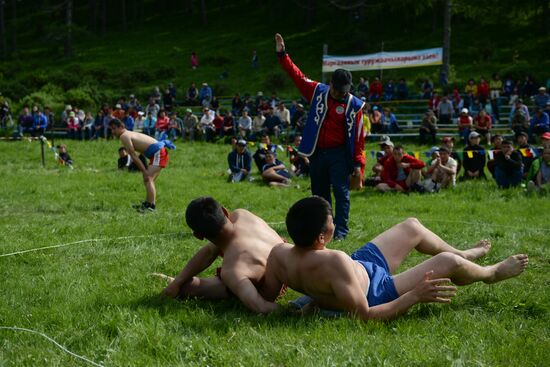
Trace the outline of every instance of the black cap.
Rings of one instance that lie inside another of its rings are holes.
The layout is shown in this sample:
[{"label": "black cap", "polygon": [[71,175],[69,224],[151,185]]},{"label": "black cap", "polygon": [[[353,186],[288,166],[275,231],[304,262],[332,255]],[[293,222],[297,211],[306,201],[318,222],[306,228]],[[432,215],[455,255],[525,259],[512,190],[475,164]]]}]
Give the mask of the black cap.
[{"label": "black cap", "polygon": [[336,69],[332,76],[331,83],[333,88],[338,91],[343,93],[347,93],[350,91],[352,82],[352,74],[348,70],[342,69]]}]

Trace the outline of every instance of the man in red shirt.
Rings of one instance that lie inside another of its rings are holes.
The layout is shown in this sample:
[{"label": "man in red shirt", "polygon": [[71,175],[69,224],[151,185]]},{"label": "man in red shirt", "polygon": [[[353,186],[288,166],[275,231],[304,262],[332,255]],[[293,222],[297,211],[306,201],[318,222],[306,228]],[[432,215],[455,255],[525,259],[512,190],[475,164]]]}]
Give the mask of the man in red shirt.
[{"label": "man in red shirt", "polygon": [[424,162],[404,153],[402,145],[394,148],[392,156],[384,162],[384,168],[381,175],[382,182],[376,186],[376,189],[383,192],[392,191],[406,192],[412,189],[417,189],[419,185],[418,184],[421,178],[421,174],[420,170],[425,166]]},{"label": "man in red shirt", "polygon": [[277,57],[282,67],[290,76],[304,98],[312,104],[303,132],[303,138],[299,148],[299,152],[310,159],[310,173],[312,194],[322,197],[331,204],[331,187],[335,198],[335,238],[340,240],[345,238],[349,230],[348,226],[350,203],[350,173],[353,187],[360,187],[365,164],[364,149],[364,135],[362,121],[362,108],[365,103],[350,93],[352,78],[350,71],[340,69],[336,70],[329,85],[313,81],[306,77],[292,61],[286,52],[284,40],[280,34],[275,35]]}]

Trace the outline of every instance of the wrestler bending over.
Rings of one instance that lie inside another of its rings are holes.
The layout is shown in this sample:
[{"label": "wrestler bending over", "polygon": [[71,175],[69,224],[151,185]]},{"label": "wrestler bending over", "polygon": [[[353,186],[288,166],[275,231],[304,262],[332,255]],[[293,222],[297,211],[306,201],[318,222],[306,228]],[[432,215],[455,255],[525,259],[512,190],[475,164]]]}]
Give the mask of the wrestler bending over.
[{"label": "wrestler bending over", "polygon": [[[275,299],[278,289],[284,284],[311,297],[316,305],[324,309],[343,311],[355,314],[363,320],[374,319],[391,319],[404,313],[414,304],[422,302],[433,302],[448,303],[455,295],[456,287],[446,284],[450,281],[457,285],[465,285],[480,281],[494,283],[522,274],[528,263],[528,256],[523,254],[514,255],[499,263],[489,266],[479,266],[472,261],[485,255],[490,249],[489,241],[481,241],[470,250],[458,250],[446,243],[438,236],[426,228],[416,218],[410,218],[384,232],[350,256],[342,252],[325,248],[333,237],[334,228],[330,205],[321,197],[311,197],[300,200],[291,207],[286,218],[287,230],[296,245],[282,244],[273,249],[268,259],[266,270],[266,278],[262,294],[268,300]],[[434,256],[420,264],[399,274],[392,276],[403,261],[413,249],[421,253]]]},{"label": "wrestler bending over", "polygon": [[[175,278],[169,278],[171,282],[162,293],[170,297],[201,297],[211,299],[220,299],[229,297],[231,293],[238,297],[243,304],[254,312],[263,313],[270,313],[278,308],[276,303],[264,301],[256,289],[263,284],[266,263],[270,252],[274,246],[283,242],[280,236],[263,220],[247,210],[239,209],[230,212],[211,197],[202,197],[192,201],[188,206],[186,212],[186,220],[194,235],[200,240],[206,239],[210,242],[199,250]],[[195,277],[210,266],[218,256],[222,256],[223,260],[219,275],[206,278]]]}]

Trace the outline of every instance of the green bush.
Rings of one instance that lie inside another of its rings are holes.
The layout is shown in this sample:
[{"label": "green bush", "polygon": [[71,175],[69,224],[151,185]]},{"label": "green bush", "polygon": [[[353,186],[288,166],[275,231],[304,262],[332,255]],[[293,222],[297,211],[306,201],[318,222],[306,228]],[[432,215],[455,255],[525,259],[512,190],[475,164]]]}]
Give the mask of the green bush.
[{"label": "green bush", "polygon": [[275,90],[285,88],[287,84],[289,79],[287,75],[282,72],[272,72],[267,75],[264,83],[265,89],[270,90]]}]

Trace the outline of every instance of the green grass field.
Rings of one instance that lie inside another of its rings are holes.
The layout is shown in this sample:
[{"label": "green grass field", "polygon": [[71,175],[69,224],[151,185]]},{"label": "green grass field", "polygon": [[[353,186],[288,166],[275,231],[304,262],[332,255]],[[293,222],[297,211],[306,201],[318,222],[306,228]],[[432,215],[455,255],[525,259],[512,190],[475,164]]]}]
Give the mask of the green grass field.
[{"label": "green grass field", "polygon": [[[288,236],[283,223],[287,209],[298,199],[309,195],[309,181],[296,179],[301,188],[275,189],[264,186],[258,178],[253,183],[229,184],[225,179],[227,146],[180,143],[171,156],[170,166],[158,178],[158,213],[141,216],[129,207],[144,197],[141,175],[116,171],[118,141],[68,142],[69,151],[75,162],[74,171],[55,164],[52,152],[46,151],[46,169],[40,165],[40,145],[36,142],[1,142],[2,194],[0,204],[0,326],[17,326],[43,332],[76,353],[105,366],[194,366],[279,365],[468,366],[548,366],[550,291],[550,258],[548,214],[550,209],[548,197],[528,197],[520,190],[498,191],[494,182],[460,183],[455,190],[432,195],[381,195],[369,189],[352,194],[350,233],[346,241],[331,244],[349,253],[383,230],[413,215],[452,244],[465,249],[484,237],[492,240],[493,248],[481,264],[496,263],[510,254],[524,252],[530,254],[530,266],[520,277],[490,286],[481,283],[461,289],[451,305],[417,305],[398,321],[364,323],[350,318],[326,319],[317,316],[299,317],[286,311],[279,315],[254,316],[235,300],[215,302],[191,299],[184,301],[163,300],[158,296],[165,283],[149,275],[153,272],[176,274],[202,243],[192,237],[184,221],[185,205],[196,196],[212,195],[229,208],[247,208],[268,221],[284,236]],[[39,336],[0,328],[0,366],[87,366]],[[91,239],[96,240],[11,256],[1,256],[12,252]],[[419,263],[424,257],[415,253],[403,267]],[[298,294],[289,291],[280,304],[284,305]]]}]

